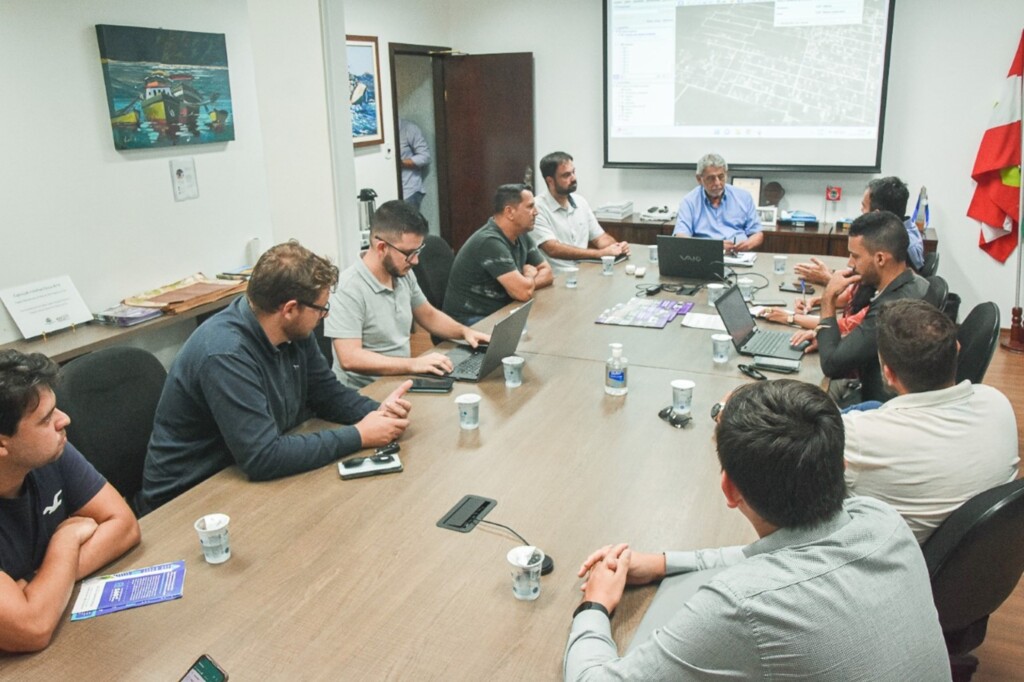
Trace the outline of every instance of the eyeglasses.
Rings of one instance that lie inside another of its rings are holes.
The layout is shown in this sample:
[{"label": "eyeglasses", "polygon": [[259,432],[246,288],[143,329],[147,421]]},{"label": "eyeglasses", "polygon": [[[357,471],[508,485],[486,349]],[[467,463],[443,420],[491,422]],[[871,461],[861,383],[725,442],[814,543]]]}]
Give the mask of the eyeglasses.
[{"label": "eyeglasses", "polygon": [[402,249],[377,236],[374,238],[403,255],[405,258],[406,263],[409,263],[421,253],[426,246],[425,242],[415,249],[410,251]]},{"label": "eyeglasses", "polygon": [[680,414],[675,411],[671,405],[659,411],[658,416],[675,428],[680,429],[686,426],[691,420],[691,414]]},{"label": "eyeglasses", "polygon": [[298,301],[299,304],[313,309],[319,312],[321,319],[329,315],[331,305],[329,301],[325,306],[321,306],[310,302]]}]

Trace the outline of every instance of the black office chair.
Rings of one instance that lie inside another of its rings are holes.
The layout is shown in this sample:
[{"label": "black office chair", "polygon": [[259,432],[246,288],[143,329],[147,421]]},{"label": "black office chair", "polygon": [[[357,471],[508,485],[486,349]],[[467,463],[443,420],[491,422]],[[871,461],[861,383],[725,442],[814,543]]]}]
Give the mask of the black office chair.
[{"label": "black office chair", "polygon": [[998,341],[1000,329],[1000,314],[998,306],[992,302],[985,302],[974,307],[960,326],[957,333],[957,338],[960,344],[956,377],[957,383],[967,378],[973,383],[981,383],[995,351]]},{"label": "black office chair", "polygon": [[139,348],[119,346],[93,352],[69,362],[63,369],[57,390],[57,406],[71,417],[71,422],[67,429],[67,437],[130,504],[141,487],[143,467],[156,409],[167,375],[162,365],[152,354]]},{"label": "black office chair", "polygon": [[332,339],[325,337],[325,318],[321,318],[314,330],[314,336],[321,352],[326,359],[329,366],[333,366],[333,358]]},{"label": "black office chair", "polygon": [[943,310],[948,300],[949,288],[947,283],[941,276],[935,275],[927,277],[929,286],[924,298],[926,302],[930,303],[938,309]]},{"label": "black office chair", "polygon": [[[454,258],[454,253],[450,246],[443,238],[433,235],[428,235],[425,240],[423,250],[420,254],[418,263],[413,267],[419,286],[430,303],[438,310],[442,309],[448,281]],[[432,334],[431,339],[435,345],[445,340]]]},{"label": "black office chair", "polygon": [[939,254],[936,252],[932,252],[925,255],[923,265],[918,271],[919,275],[925,278],[929,278],[937,273],[937,270],[939,262]]},{"label": "black office chair", "polygon": [[988,616],[999,607],[1015,588],[1024,570],[1024,478],[981,493],[972,498],[947,518],[922,547],[931,580],[934,599],[950,657],[954,680],[969,680],[978,665],[978,659],[969,653],[982,643],[986,633]]},{"label": "black office chair", "polygon": [[419,285],[429,302],[438,310],[442,308],[449,276],[454,258],[454,251],[443,238],[433,235],[428,235],[424,242],[424,247],[419,256],[419,262],[412,267]]}]

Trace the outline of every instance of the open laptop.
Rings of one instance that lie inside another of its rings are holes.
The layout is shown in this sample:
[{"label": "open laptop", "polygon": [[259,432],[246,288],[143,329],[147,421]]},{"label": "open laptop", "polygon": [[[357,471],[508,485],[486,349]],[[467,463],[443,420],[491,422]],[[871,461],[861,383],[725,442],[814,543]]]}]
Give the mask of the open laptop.
[{"label": "open laptop", "polygon": [[806,344],[796,348],[790,346],[791,332],[761,330],[757,328],[755,319],[750,312],[738,286],[733,285],[724,292],[714,304],[738,352],[744,355],[800,360],[803,356],[803,348]]},{"label": "open laptop", "polygon": [[720,281],[724,279],[723,249],[723,240],[718,240],[657,235],[657,240],[659,272],[662,276],[675,277],[705,281]]},{"label": "open laptop", "polygon": [[496,323],[492,329],[490,343],[485,346],[474,349],[468,346],[456,348],[446,354],[453,361],[454,369],[447,376],[459,381],[475,382],[481,380],[502,364],[502,359],[515,353],[527,320],[533,301],[530,300],[511,312],[508,316]]}]

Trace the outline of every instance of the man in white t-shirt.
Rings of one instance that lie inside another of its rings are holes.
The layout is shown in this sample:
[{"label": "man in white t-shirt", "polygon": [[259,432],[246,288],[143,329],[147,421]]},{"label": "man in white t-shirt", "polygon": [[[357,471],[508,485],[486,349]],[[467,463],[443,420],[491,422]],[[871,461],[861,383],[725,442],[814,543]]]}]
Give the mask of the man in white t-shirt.
[{"label": "man in white t-shirt", "polygon": [[531,238],[544,253],[555,272],[563,272],[577,261],[584,259],[595,259],[607,255],[629,254],[628,242],[618,242],[602,229],[588,203],[582,196],[576,194],[577,184],[573,157],[565,152],[554,152],[543,157],[540,163],[541,175],[547,187],[547,192],[539,191],[536,198],[537,214]]},{"label": "man in white t-shirt", "polygon": [[925,301],[906,299],[885,304],[881,309],[878,331],[878,351],[884,379],[898,394],[876,410],[844,413],[846,480],[850,494],[874,497],[891,505],[903,516],[921,544],[948,516],[970,498],[986,490],[1017,479],[1019,465],[1017,427],[1012,406],[1004,395],[990,386],[955,382],[958,347],[954,323],[943,313]]}]

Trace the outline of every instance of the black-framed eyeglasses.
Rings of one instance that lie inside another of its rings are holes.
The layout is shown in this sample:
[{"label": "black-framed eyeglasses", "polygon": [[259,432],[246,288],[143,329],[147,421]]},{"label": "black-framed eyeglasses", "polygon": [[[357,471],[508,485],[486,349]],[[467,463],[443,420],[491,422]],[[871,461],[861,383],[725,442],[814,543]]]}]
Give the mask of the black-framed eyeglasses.
[{"label": "black-framed eyeglasses", "polygon": [[298,301],[299,304],[313,309],[319,312],[321,318],[328,316],[330,309],[330,302],[328,302],[323,306],[309,302],[303,301]]},{"label": "black-framed eyeglasses", "polygon": [[375,236],[376,239],[404,256],[406,263],[411,263],[412,259],[417,258],[426,246],[425,242],[415,249],[411,250],[405,250],[394,245],[378,236]]},{"label": "black-framed eyeglasses", "polygon": [[680,414],[675,411],[672,405],[666,407],[659,411],[658,416],[672,426],[680,429],[684,427],[690,422],[692,418],[690,414]]}]

